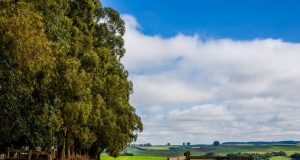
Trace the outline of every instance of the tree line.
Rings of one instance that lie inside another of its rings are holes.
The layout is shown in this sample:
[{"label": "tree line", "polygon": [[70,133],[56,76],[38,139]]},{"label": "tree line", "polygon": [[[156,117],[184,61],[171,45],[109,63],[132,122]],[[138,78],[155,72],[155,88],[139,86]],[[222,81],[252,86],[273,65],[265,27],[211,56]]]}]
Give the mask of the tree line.
[{"label": "tree line", "polygon": [[70,158],[76,154],[88,154],[95,157],[104,152],[115,157],[131,142],[136,140],[138,132],[143,131],[143,126],[140,118],[135,112],[135,108],[128,102],[133,90],[132,82],[128,80],[128,73],[120,61],[125,53],[123,36],[125,32],[125,25],[118,12],[111,8],[104,8],[98,0],[0,0],[0,127],[0,144],[2,151],[6,147],[20,148],[27,145],[31,150],[40,147],[44,150],[49,150],[54,146],[58,148],[60,159]]},{"label": "tree line", "polygon": [[233,158],[242,157],[251,157],[255,160],[268,160],[272,157],[277,156],[286,156],[287,154],[285,152],[281,151],[277,152],[270,152],[262,154],[256,153],[233,153],[227,154],[227,157]]}]

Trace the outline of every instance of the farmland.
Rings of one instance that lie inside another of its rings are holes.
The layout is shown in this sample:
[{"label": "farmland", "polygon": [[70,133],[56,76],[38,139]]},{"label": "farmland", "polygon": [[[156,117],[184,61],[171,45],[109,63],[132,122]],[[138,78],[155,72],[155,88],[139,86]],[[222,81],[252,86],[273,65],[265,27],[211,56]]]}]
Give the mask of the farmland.
[{"label": "farmland", "polygon": [[107,157],[109,156],[105,156],[101,157],[101,160],[166,160],[166,158],[164,157],[155,157],[139,156],[121,156],[117,158]]},{"label": "farmland", "polygon": [[[124,152],[129,153],[134,155],[132,156],[121,156],[115,159],[118,160],[161,160],[166,159],[166,157],[182,156],[186,151],[191,151],[191,155],[204,155],[209,152],[213,152],[218,155],[226,155],[230,153],[256,153],[263,154],[269,152],[274,152],[283,151],[288,154],[288,156],[292,154],[300,151],[300,145],[222,145],[218,146],[206,145],[199,145],[197,146],[193,146],[189,148],[184,147],[180,146],[157,146],[138,148],[129,148]],[[289,160],[288,157],[279,156],[277,157],[272,157],[271,160]],[[102,156],[102,160],[114,160],[113,158],[106,156]]]}]

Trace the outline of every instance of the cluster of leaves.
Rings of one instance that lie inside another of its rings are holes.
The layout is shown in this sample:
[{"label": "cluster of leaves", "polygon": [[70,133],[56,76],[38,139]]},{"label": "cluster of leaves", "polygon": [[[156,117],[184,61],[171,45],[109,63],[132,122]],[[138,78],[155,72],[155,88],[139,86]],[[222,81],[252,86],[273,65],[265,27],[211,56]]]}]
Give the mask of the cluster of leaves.
[{"label": "cluster of leaves", "polygon": [[213,146],[219,146],[220,144],[220,142],[218,141],[214,141],[213,144]]},{"label": "cluster of leaves", "polygon": [[125,152],[120,155],[122,156],[134,156],[134,154],[132,153]]},{"label": "cluster of leaves", "polygon": [[47,150],[53,146],[58,146],[61,153],[61,159],[65,159],[65,152],[68,157],[75,153],[89,152],[91,156],[104,151],[113,156],[118,156],[119,152],[137,138],[137,132],[142,131],[142,123],[140,117],[136,115],[134,107],[129,102],[129,96],[133,91],[132,84],[128,79],[128,74],[120,60],[125,54],[123,36],[125,32],[124,22],[116,11],[110,8],[103,8],[98,0],[0,0],[0,121],[0,145],[17,147],[26,146],[33,148],[40,147]]},{"label": "cluster of leaves", "polygon": [[295,153],[291,155],[290,158],[293,160],[300,160],[300,153]]},{"label": "cluster of leaves", "polygon": [[277,152],[269,152],[264,154],[252,153],[231,153],[226,155],[231,158],[244,157],[253,157],[254,159],[255,160],[267,160],[271,158],[271,157],[278,156],[286,156],[287,154],[285,152],[281,151]]},{"label": "cluster of leaves", "polygon": [[144,144],[140,144],[137,146],[144,147],[151,147],[153,145],[150,143],[146,143]]}]

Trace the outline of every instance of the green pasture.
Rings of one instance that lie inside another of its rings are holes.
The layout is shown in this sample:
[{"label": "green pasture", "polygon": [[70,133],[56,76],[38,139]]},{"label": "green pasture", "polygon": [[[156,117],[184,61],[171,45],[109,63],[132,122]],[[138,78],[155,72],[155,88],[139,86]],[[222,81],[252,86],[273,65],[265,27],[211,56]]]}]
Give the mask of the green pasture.
[{"label": "green pasture", "polygon": [[117,158],[113,158],[108,156],[103,156],[102,155],[101,160],[166,160],[166,158],[164,157],[154,157],[138,156],[121,156]]},{"label": "green pasture", "polygon": [[289,157],[278,156],[270,158],[270,160],[290,160],[290,158]]},{"label": "green pasture", "polygon": [[147,150],[140,150],[135,148],[131,148],[127,149],[127,153],[131,153],[135,156],[143,156],[160,157],[164,157],[181,156],[187,151],[191,151],[192,156],[193,155],[203,155],[207,153],[208,152],[214,152],[215,154],[222,155],[226,155],[229,153],[259,153],[261,154],[269,152],[274,152],[283,151],[290,155],[297,152],[300,152],[300,145],[223,145],[215,147],[215,146],[208,145],[204,146],[197,146],[190,148],[186,148],[179,146],[170,146],[172,147],[164,146],[159,146],[145,147],[143,148]]},{"label": "green pasture", "polygon": [[207,149],[207,150],[215,153],[221,155],[225,155],[229,153],[257,153],[261,154],[269,152],[274,152],[283,151],[290,155],[297,152],[300,152],[300,146],[298,145],[232,145],[230,146],[226,146],[212,147]]},{"label": "green pasture", "polygon": [[[128,153],[132,153],[134,156],[121,156],[114,160],[166,160],[166,157],[170,157],[183,156],[184,152],[191,151],[191,155],[203,155],[209,152],[213,152],[218,155],[226,155],[230,153],[256,153],[263,154],[269,152],[275,152],[284,151],[289,155],[286,157],[272,157],[271,160],[289,160],[290,155],[300,151],[300,145],[221,145],[216,147],[211,145],[204,145],[202,146],[195,146],[187,148],[180,146],[161,146],[143,147],[143,150],[136,148],[129,148],[125,151]],[[105,155],[100,159],[105,160],[113,160],[115,159]]]},{"label": "green pasture", "polygon": [[168,146],[153,146],[149,147],[141,147],[147,150],[168,150],[171,148]]},{"label": "green pasture", "polygon": [[[121,156],[117,158],[113,158],[108,156],[103,156],[102,155],[101,160],[166,160],[166,157],[153,157],[137,156]],[[290,158],[288,157],[279,156],[275,157],[273,157],[269,160],[290,160]]]},{"label": "green pasture", "polygon": [[188,151],[189,150],[181,147],[176,147],[158,146],[157,149],[154,145],[153,147],[144,147],[142,148],[147,150],[140,150],[135,148],[131,148],[127,149],[127,153],[133,153],[134,156],[142,156],[159,157],[165,157],[178,156],[182,156],[184,152]]}]

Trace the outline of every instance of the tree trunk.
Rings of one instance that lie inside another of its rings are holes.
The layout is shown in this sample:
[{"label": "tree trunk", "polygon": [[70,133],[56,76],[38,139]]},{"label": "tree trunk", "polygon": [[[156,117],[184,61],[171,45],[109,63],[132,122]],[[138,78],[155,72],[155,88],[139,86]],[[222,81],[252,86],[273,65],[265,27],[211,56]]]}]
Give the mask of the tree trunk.
[{"label": "tree trunk", "polygon": [[65,158],[66,154],[65,155],[66,151],[66,139],[67,129],[65,126],[64,130],[63,143],[61,147],[61,149],[60,156],[59,156],[61,160],[65,160],[66,156]]},{"label": "tree trunk", "polygon": [[74,140],[71,140],[71,147],[70,145],[71,149],[71,158],[72,158],[76,157],[75,153],[75,149]]},{"label": "tree trunk", "polygon": [[102,151],[99,151],[96,155],[96,160],[101,160],[101,155]]},{"label": "tree trunk", "polygon": [[29,150],[28,160],[31,160],[32,158],[32,150]]},{"label": "tree trunk", "polygon": [[70,146],[71,146],[70,142],[70,138],[68,133],[67,135],[66,142],[67,140],[66,146],[67,156],[66,154],[66,159],[70,159],[71,158],[71,154],[70,150],[71,150]]},{"label": "tree trunk", "polygon": [[62,149],[61,147],[61,151],[60,155],[61,153],[60,158],[61,160],[65,160],[65,145],[66,147],[65,142],[65,136],[63,139]]}]

